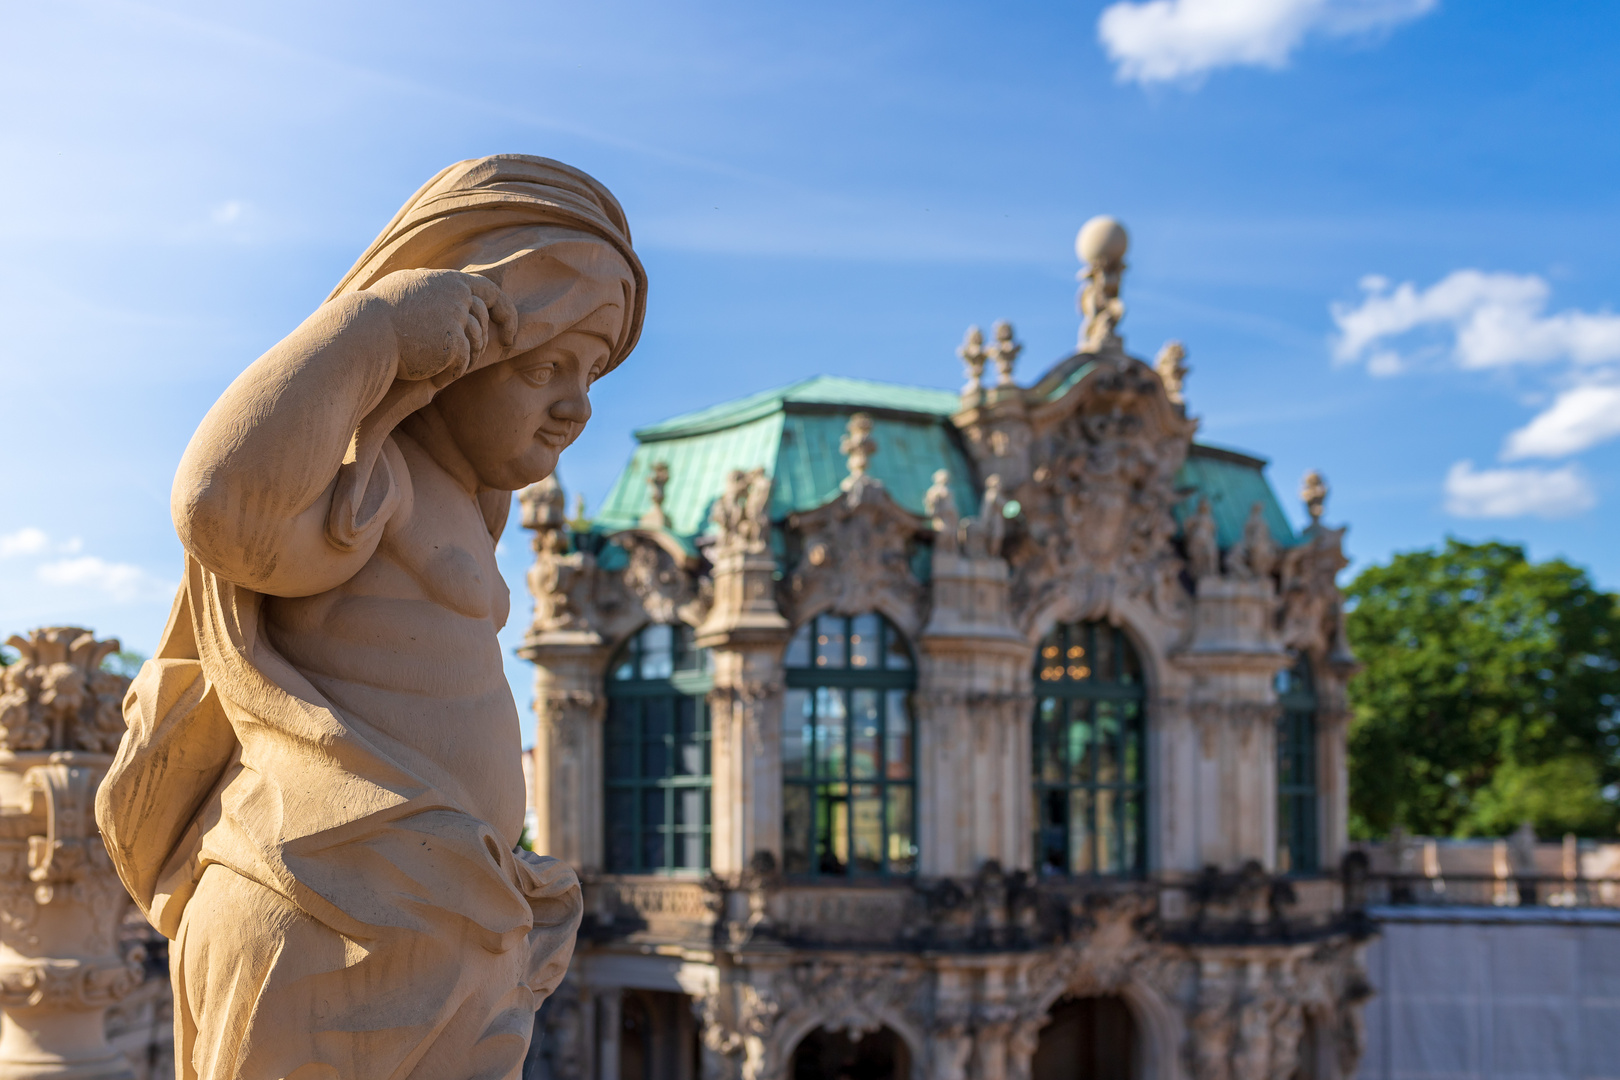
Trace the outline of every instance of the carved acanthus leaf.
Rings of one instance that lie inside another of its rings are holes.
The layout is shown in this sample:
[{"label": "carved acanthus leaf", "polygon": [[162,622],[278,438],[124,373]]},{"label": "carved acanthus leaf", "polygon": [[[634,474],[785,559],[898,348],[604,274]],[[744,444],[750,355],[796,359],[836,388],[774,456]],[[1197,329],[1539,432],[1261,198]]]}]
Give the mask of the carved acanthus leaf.
[{"label": "carved acanthus leaf", "polygon": [[862,482],[818,509],[789,517],[789,524],[799,555],[783,586],[782,606],[795,624],[814,612],[828,610],[843,614],[856,614],[877,609],[889,614],[905,631],[913,633],[925,622],[926,589],[911,570],[911,555],[923,523],[895,503],[881,484],[865,476]]},{"label": "carved acanthus leaf", "polygon": [[75,627],[50,627],[31,631],[27,638],[12,636],[7,643],[18,651],[20,659],[0,673],[0,748],[15,751],[68,750],[108,753],[115,751],[125,729],[121,702],[131,680],[101,668],[106,657],[120,649],[117,639],[98,641],[90,631]]}]

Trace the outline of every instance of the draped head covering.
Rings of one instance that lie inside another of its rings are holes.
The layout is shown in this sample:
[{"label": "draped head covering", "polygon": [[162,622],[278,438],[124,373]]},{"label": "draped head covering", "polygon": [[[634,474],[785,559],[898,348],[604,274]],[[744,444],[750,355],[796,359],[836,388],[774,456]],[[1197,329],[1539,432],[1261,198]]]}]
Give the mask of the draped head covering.
[{"label": "draped head covering", "polygon": [[[583,171],[547,158],[516,153],[462,161],[443,170],[411,197],[330,294],[328,300],[368,288],[389,273],[402,269],[458,269],[488,277],[508,292],[519,311],[518,337],[509,354],[525,352],[593,313],[581,308],[600,295],[600,286],[616,280],[623,292],[622,325],[612,348],[607,371],[618,365],[633,349],[640,335],[645,312],[646,274],[632,246],[629,228],[620,204],[604,186]],[[546,273],[548,263],[564,263],[569,274]]]}]

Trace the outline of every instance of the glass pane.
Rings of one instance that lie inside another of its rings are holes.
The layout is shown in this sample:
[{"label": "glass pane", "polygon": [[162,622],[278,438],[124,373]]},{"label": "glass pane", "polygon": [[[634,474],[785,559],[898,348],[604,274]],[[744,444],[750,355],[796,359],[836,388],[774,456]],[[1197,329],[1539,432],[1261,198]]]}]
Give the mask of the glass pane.
[{"label": "glass pane", "polygon": [[1096,782],[1100,784],[1113,784],[1119,781],[1119,745],[1121,734],[1121,723],[1118,701],[1096,701],[1093,707],[1095,720],[1094,739],[1096,756],[1095,769]]},{"label": "glass pane", "polygon": [[702,868],[707,865],[705,835],[700,831],[687,831],[677,836],[677,866],[690,869]]},{"label": "glass pane", "polygon": [[876,778],[879,774],[879,761],[882,720],[880,711],[881,695],[878,690],[858,689],[851,693],[852,714],[851,718],[852,732],[852,775],[857,778]]},{"label": "glass pane", "polygon": [[1122,794],[1122,844],[1121,849],[1122,869],[1127,872],[1137,871],[1143,864],[1142,841],[1142,821],[1140,797],[1134,793]]},{"label": "glass pane", "polygon": [[606,811],[607,821],[607,860],[609,869],[618,872],[630,871],[636,868],[635,817],[635,792],[627,790],[612,790],[608,792]]},{"label": "glass pane", "polygon": [[811,646],[812,624],[808,622],[801,625],[794,634],[787,649],[784,662],[786,667],[799,668],[807,668],[811,666]]},{"label": "glass pane", "polygon": [[846,776],[846,724],[844,691],[832,688],[818,688],[815,692],[817,722],[815,736],[816,775],[821,778],[840,779]]},{"label": "glass pane", "polygon": [[1119,707],[1124,719],[1124,730],[1125,734],[1122,781],[1129,784],[1143,784],[1145,776],[1142,765],[1143,737],[1141,726],[1141,712],[1139,704],[1135,702],[1122,702]]},{"label": "glass pane", "polygon": [[890,786],[886,791],[888,805],[887,822],[887,855],[888,869],[891,873],[907,874],[915,872],[917,850],[914,841],[912,801],[912,789],[908,786]]},{"label": "glass pane", "polygon": [[665,778],[671,774],[670,738],[673,724],[674,699],[667,697],[644,698],[642,757],[642,778],[655,780]]},{"label": "glass pane", "polygon": [[667,679],[673,672],[674,635],[672,626],[664,624],[654,624],[645,628],[640,634],[641,660],[641,679]]},{"label": "glass pane", "polygon": [[807,775],[807,764],[810,756],[813,730],[810,692],[803,689],[788,689],[784,697],[782,741],[783,777],[795,777]]},{"label": "glass pane", "polygon": [[1118,673],[1115,666],[1115,655],[1114,644],[1116,631],[1111,627],[1101,625],[1092,627],[1093,652],[1091,668],[1095,669],[1097,680],[1107,682],[1118,682]]},{"label": "glass pane", "polygon": [[620,681],[636,679],[636,668],[633,651],[627,649],[623,656],[622,662],[614,669],[613,679]]},{"label": "glass pane", "polygon": [[817,872],[825,874],[844,874],[848,866],[849,825],[847,785],[841,784],[824,784],[817,787],[815,811]]},{"label": "glass pane", "polygon": [[1117,873],[1121,870],[1120,833],[1121,826],[1117,793],[1104,789],[1095,792],[1095,816],[1093,825],[1096,845],[1095,873],[1103,874]]},{"label": "glass pane", "polygon": [[1069,872],[1067,844],[1067,801],[1063,790],[1036,791],[1034,813],[1037,824],[1037,861],[1042,874],[1059,874]]},{"label": "glass pane", "polygon": [[1121,633],[1119,641],[1119,647],[1121,660],[1120,669],[1120,682],[1134,686],[1141,684],[1142,680],[1139,659],[1128,638]]},{"label": "glass pane", "polygon": [[705,822],[708,792],[705,788],[678,788],[674,793],[675,815],[675,824],[686,826],[702,826]]},{"label": "glass pane", "polygon": [[666,788],[652,788],[642,790],[642,829],[647,831],[666,824]]},{"label": "glass pane", "polygon": [[840,617],[823,615],[816,618],[815,643],[815,663],[818,668],[842,668],[847,666],[845,620]]},{"label": "glass pane", "polygon": [[632,779],[637,776],[636,747],[636,724],[637,702],[633,699],[612,699],[607,725],[607,751],[606,774],[608,779]]},{"label": "glass pane", "polygon": [[1066,759],[1069,764],[1069,783],[1090,783],[1095,765],[1094,733],[1090,720],[1091,703],[1079,700],[1072,700],[1065,703],[1069,711],[1068,722],[1065,729],[1066,743]]},{"label": "glass pane", "polygon": [[811,871],[811,788],[798,784],[786,784],[783,790],[783,828],[784,872],[791,874],[803,874]]},{"label": "glass pane", "polygon": [[892,690],[887,692],[885,724],[885,775],[890,779],[909,779],[912,774],[912,757],[913,753],[908,695],[906,691]]},{"label": "glass pane", "polygon": [[857,615],[851,622],[849,644],[850,666],[855,669],[874,670],[881,666],[881,645],[882,629],[879,617],[873,614]]},{"label": "glass pane", "polygon": [[1092,662],[1084,628],[1076,628],[1063,635],[1064,644],[1061,654],[1055,658],[1058,666],[1062,668],[1062,676],[1072,681],[1087,681],[1093,676]]},{"label": "glass pane", "polygon": [[1065,722],[1064,703],[1055,698],[1048,697],[1040,700],[1036,720],[1036,775],[1044,783],[1059,784],[1065,782],[1063,745]]},{"label": "glass pane", "polygon": [[1069,791],[1068,820],[1068,867],[1072,874],[1090,874],[1096,872],[1093,856],[1093,841],[1091,829],[1091,793],[1083,789]]},{"label": "glass pane", "polygon": [[853,824],[854,868],[857,873],[881,873],[884,848],[883,802],[880,797],[880,789],[875,785],[856,785],[853,790]]},{"label": "glass pane", "polygon": [[703,775],[706,771],[704,757],[704,741],[702,737],[699,704],[695,698],[683,696],[676,699],[676,737],[676,771],[678,775],[695,776]]},{"label": "glass pane", "polygon": [[885,625],[886,646],[885,657],[885,667],[890,670],[909,670],[913,666],[910,654],[898,630],[891,625]]},{"label": "glass pane", "polygon": [[645,832],[642,837],[642,868],[646,870],[659,870],[664,869],[669,865],[666,854],[667,842],[668,838],[662,832]]},{"label": "glass pane", "polygon": [[1038,679],[1043,682],[1052,682],[1062,679],[1064,671],[1064,653],[1057,634],[1053,634],[1046,639],[1041,646],[1037,663]]}]

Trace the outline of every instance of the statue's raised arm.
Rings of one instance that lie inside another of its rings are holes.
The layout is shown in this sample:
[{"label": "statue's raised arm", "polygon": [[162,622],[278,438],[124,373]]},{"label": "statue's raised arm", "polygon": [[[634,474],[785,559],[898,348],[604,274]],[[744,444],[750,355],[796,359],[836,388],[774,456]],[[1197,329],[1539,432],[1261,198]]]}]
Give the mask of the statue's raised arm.
[{"label": "statue's raised arm", "polygon": [[97,822],[118,874],[154,925],[170,939],[180,1080],[342,1077],[348,1080],[518,1080],[536,1009],[566,973],[583,905],[571,868],[520,848],[524,809],[520,726],[496,636],[510,609],[494,551],[513,491],[546,478],[590,417],[589,389],[633,349],[641,328],[647,284],[619,204],[592,177],[548,159],[506,154],[453,165],[416,193],[316,313],[241,374],[211,409],[187,449],[173,487],[172,514],[187,555],[186,576],[156,656],[144,666],[124,704],[129,729],[97,798]]}]

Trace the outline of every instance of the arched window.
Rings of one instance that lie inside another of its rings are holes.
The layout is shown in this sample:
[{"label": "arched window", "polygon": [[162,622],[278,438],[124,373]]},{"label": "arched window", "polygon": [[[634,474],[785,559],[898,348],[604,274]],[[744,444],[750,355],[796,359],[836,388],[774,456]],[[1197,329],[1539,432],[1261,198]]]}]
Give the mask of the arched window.
[{"label": "arched window", "polygon": [[909,696],[915,685],[915,665],[899,631],[878,613],[851,616],[821,615],[800,626],[786,654],[786,692],[782,739],[784,871],[796,874],[853,875],[910,874],[916,867],[913,724]]},{"label": "arched window", "polygon": [[1276,689],[1281,710],[1276,735],[1278,769],[1277,868],[1281,873],[1312,874],[1319,870],[1319,851],[1317,821],[1317,793],[1316,728],[1317,701],[1308,657],[1300,657],[1292,667],[1277,674]]},{"label": "arched window", "polygon": [[607,870],[617,873],[658,873],[707,869],[710,856],[710,732],[705,694],[713,687],[707,651],[695,649],[690,626],[656,624],[645,627],[622,647],[610,667],[607,690],[609,700],[605,749]]},{"label": "arched window", "polygon": [[1141,873],[1145,868],[1146,767],[1143,705],[1145,696],[1139,659],[1123,632],[1103,622],[1058,625],[1041,643],[1035,664],[1036,702],[1033,756],[1037,862],[1042,873],[1117,876]]},{"label": "arched window", "polygon": [[1046,1025],[1040,1030],[1030,1069],[1031,1080],[1130,1080],[1135,1074],[1136,1026],[1129,1008],[1123,999],[1113,996],[1098,997],[1063,997],[1050,1008]]}]

